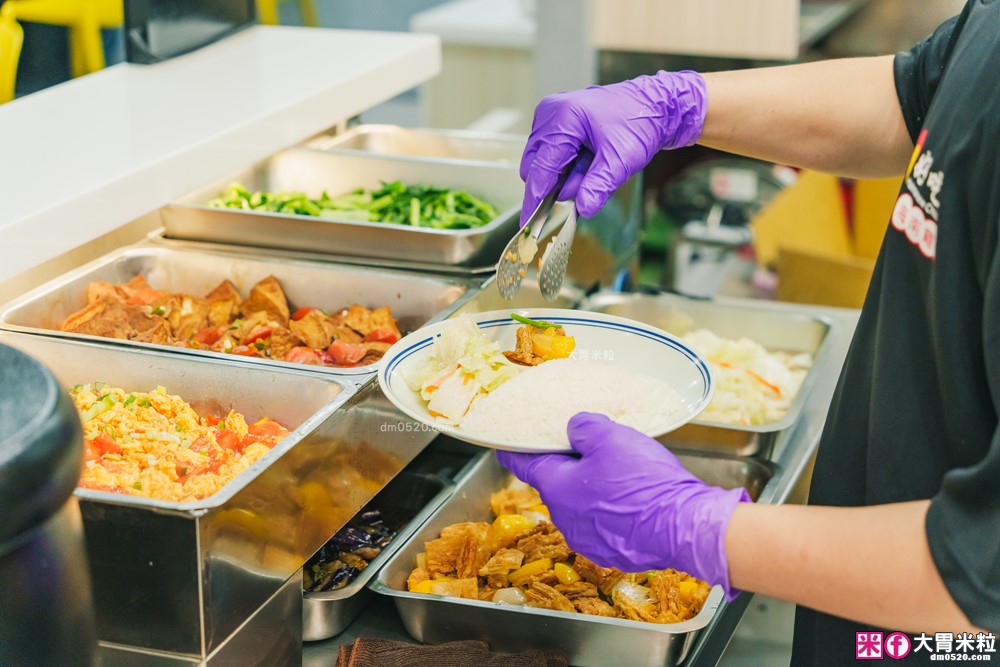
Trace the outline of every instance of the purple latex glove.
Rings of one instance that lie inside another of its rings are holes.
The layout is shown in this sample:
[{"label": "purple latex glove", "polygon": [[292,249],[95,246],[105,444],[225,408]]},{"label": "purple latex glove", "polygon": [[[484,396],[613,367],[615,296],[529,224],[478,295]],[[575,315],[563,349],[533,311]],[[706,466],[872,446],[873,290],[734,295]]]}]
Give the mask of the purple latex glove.
[{"label": "purple latex glove", "polygon": [[629,427],[622,426],[601,415],[580,412],[569,421],[568,434],[572,448],[581,455],[497,453],[499,461],[523,481],[537,488],[555,524],[563,533],[570,547],[598,564],[630,572],[674,568],[722,586],[729,600],[739,593],[730,586],[724,539],[727,525],[738,503],[751,501],[745,489],[727,490],[705,484],[686,470],[672,453],[658,442]]},{"label": "purple latex glove", "polygon": [[698,72],[661,72],[651,76],[645,76],[615,84],[559,93],[545,97],[536,108],[532,128],[520,166],[520,175],[526,185],[521,217],[522,227],[568,164],[573,163],[573,170],[558,199],[562,201],[575,199],[580,216],[591,217],[603,207],[614,191],[645,166],[659,150],[694,145],[700,136],[707,109],[706,83]]}]

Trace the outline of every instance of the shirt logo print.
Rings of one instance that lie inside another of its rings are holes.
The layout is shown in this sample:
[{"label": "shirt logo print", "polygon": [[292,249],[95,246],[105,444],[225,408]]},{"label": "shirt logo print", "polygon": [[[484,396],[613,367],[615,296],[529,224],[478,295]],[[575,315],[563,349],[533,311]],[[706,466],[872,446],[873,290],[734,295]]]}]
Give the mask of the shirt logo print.
[{"label": "shirt logo print", "polygon": [[898,198],[891,217],[892,227],[901,233],[929,259],[935,260],[938,231],[938,222],[940,203],[939,196],[943,188],[945,176],[943,170],[933,171],[934,158],[932,150],[924,150],[928,130],[923,130],[919,136],[904,182],[905,190]]}]

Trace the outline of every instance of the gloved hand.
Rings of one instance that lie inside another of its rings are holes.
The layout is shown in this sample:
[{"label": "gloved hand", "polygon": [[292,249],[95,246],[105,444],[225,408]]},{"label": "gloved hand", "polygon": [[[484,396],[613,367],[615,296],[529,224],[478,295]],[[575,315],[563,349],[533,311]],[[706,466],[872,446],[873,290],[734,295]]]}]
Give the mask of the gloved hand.
[{"label": "gloved hand", "polygon": [[737,504],[751,500],[745,489],[725,490],[705,484],[686,470],[672,453],[658,442],[629,427],[622,426],[601,415],[580,412],[569,421],[568,433],[572,448],[582,456],[497,452],[498,460],[523,481],[538,489],[552,516],[553,522],[562,532],[571,548],[597,563],[631,573],[672,567],[722,587],[730,600],[739,593],[730,586],[724,533]]},{"label": "gloved hand", "polygon": [[521,217],[522,227],[568,164],[573,163],[573,169],[558,199],[562,201],[575,199],[580,216],[591,217],[601,209],[616,189],[647,164],[658,150],[694,145],[700,136],[707,109],[706,87],[703,78],[695,72],[662,72],[607,86],[598,86],[546,96],[537,106],[530,135],[520,165],[520,175],[526,185]]}]

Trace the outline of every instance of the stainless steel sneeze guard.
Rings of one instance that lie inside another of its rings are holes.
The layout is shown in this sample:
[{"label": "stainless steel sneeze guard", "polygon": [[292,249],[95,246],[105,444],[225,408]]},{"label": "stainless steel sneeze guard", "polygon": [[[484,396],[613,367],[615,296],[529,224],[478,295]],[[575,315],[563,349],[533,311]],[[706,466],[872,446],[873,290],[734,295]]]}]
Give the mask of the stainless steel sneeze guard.
[{"label": "stainless steel sneeze guard", "polygon": [[808,352],[814,356],[814,362],[785,415],[780,420],[759,425],[742,425],[698,420],[658,439],[669,446],[743,456],[765,456],[773,449],[778,438],[797,421],[817,378],[817,370],[830,350],[827,341],[832,321],[819,314],[792,309],[776,309],[770,303],[735,299],[703,300],[668,294],[626,294],[615,292],[600,292],[584,299],[580,309],[625,317],[652,325],[679,336],[700,328],[709,329],[721,337],[733,339],[748,338],[773,351]]},{"label": "stainless steel sneeze guard", "polygon": [[[205,358],[235,358],[221,353],[61,332],[59,328],[68,315],[86,306],[86,284],[95,281],[123,283],[140,274],[145,276],[153,288],[202,296],[226,279],[231,280],[244,299],[255,283],[271,274],[277,278],[294,308],[308,306],[334,312],[355,303],[368,307],[390,306],[403,333],[444,317],[471,295],[471,282],[457,279],[367,268],[293,261],[257,256],[151,246],[136,246],[118,250],[49,282],[8,305],[0,313],[0,328],[11,330],[167,351],[176,354]],[[280,368],[306,370],[338,376],[370,374],[377,369],[378,363],[354,368],[311,367],[277,360],[248,357],[239,359],[243,363]]]},{"label": "stainless steel sneeze guard", "polygon": [[99,637],[104,642],[207,659],[292,577],[296,577],[297,595],[301,596],[300,567],[427,444],[434,434],[383,427],[404,419],[382,395],[372,377],[360,385],[298,370],[267,369],[223,359],[198,359],[152,351],[2,332],[0,342],[20,349],[44,362],[66,386],[99,379],[132,390],[148,390],[161,384],[203,412],[235,409],[253,420],[268,415],[295,430],[260,461],[213,496],[201,501],[179,504],[82,489],[76,490],[83,516]]},{"label": "stainless steel sneeze guard", "polygon": [[[370,154],[341,154],[294,147],[198,190],[160,210],[168,238],[319,252],[328,254],[438,264],[477,267],[493,264],[517,227],[523,188],[516,169],[506,165],[484,163],[465,165],[432,160],[407,160]],[[402,225],[208,207],[231,182],[238,181],[250,190],[278,191],[291,190],[317,196],[324,190],[335,196],[359,187],[378,188],[383,181],[397,181],[466,190],[489,201],[499,211],[496,218],[482,227],[465,230],[442,230]]]},{"label": "stainless steel sneeze guard", "polygon": [[[464,521],[487,521],[491,519],[490,494],[504,487],[510,481],[510,473],[500,466],[492,452],[484,452],[458,481],[455,492],[428,520],[410,540],[390,558],[371,585],[375,592],[393,597],[408,634],[419,641],[430,643],[476,638],[511,652],[534,649],[552,650],[563,654],[572,665],[583,667],[603,667],[611,663],[663,667],[681,663],[699,631],[710,623],[723,598],[721,589],[714,588],[702,610],[694,619],[676,624],[662,625],[599,617],[406,592],[406,581],[425,542],[438,537],[443,526]],[[747,485],[758,496],[781,471],[764,462],[682,455],[682,462],[711,483],[733,486]]]}]

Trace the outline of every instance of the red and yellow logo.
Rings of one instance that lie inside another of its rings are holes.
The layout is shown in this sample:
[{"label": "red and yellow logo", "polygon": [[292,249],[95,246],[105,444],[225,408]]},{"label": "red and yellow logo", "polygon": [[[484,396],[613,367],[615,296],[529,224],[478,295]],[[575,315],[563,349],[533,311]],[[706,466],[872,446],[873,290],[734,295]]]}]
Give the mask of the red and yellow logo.
[{"label": "red and yellow logo", "polygon": [[906,178],[909,178],[923,149],[928,133],[927,129],[923,129],[919,135],[906,172]]},{"label": "red and yellow logo", "polygon": [[891,216],[891,224],[894,229],[900,232],[929,259],[935,259],[938,236],[938,225],[937,220],[940,203],[938,199],[944,180],[944,171],[932,172],[934,160],[932,153],[924,150],[928,133],[924,128],[919,136],[907,170],[904,182],[907,192],[900,193]]}]

